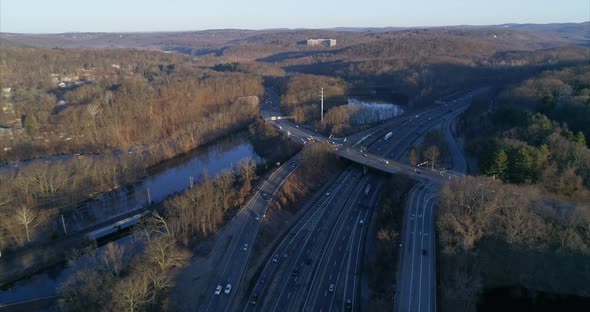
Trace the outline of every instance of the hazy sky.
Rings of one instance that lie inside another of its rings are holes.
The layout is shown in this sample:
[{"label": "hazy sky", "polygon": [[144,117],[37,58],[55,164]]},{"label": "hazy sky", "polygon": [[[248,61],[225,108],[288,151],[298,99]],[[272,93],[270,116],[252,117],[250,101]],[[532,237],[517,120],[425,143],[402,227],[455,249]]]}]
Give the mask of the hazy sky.
[{"label": "hazy sky", "polygon": [[380,0],[295,0],[130,0],[0,0],[0,32],[50,33],[73,32],[163,31],[233,28],[261,29],[266,28],[311,28],[409,26],[476,25],[516,23],[582,22],[590,19],[590,0]]}]

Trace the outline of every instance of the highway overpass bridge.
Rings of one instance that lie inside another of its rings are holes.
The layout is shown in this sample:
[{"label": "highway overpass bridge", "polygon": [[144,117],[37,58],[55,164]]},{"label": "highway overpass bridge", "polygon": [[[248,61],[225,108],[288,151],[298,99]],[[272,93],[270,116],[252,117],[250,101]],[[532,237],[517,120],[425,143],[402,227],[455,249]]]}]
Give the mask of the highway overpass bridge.
[{"label": "highway overpass bridge", "polygon": [[419,168],[409,165],[388,159],[372,154],[362,152],[356,149],[346,147],[342,147],[334,152],[339,156],[367,167],[388,173],[397,174],[405,174],[414,179],[426,182],[442,183],[452,179],[463,177],[465,175],[450,171],[435,171],[423,168]]},{"label": "highway overpass bridge", "polygon": [[[281,132],[287,133],[291,138],[300,139],[305,143],[310,139],[320,142],[326,142],[333,145],[335,153],[339,156],[367,167],[389,173],[406,174],[415,179],[420,181],[441,183],[454,178],[463,177],[464,175],[460,173],[452,171],[436,171],[425,168],[419,168],[406,164],[366,151],[362,151],[357,145],[369,136],[376,135],[388,129],[387,124],[379,125],[373,128],[363,131],[363,136],[358,135],[353,139],[349,139],[345,144],[342,139],[328,138],[308,128],[298,126],[288,121],[275,120],[274,123]],[[399,116],[400,120],[408,118],[408,116]],[[454,111],[452,115],[456,115],[458,111]],[[433,123],[438,122],[433,119]]]}]

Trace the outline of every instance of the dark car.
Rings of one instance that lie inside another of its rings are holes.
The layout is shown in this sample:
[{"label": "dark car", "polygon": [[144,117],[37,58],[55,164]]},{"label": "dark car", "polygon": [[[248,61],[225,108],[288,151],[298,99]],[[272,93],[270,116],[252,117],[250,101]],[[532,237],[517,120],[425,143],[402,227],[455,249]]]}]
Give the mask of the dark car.
[{"label": "dark car", "polygon": [[351,309],[352,307],[352,302],[350,298],[348,298],[346,299],[346,303],[345,305],[346,309]]},{"label": "dark car", "polygon": [[292,275],[294,276],[298,276],[298,271],[299,270],[295,269],[292,271]]},{"label": "dark car", "polygon": [[422,255],[426,255],[427,253],[426,249],[422,249]]},{"label": "dark car", "polygon": [[250,300],[250,304],[255,305],[256,305],[256,304],[258,300],[259,295],[257,291],[256,293],[253,294]]}]

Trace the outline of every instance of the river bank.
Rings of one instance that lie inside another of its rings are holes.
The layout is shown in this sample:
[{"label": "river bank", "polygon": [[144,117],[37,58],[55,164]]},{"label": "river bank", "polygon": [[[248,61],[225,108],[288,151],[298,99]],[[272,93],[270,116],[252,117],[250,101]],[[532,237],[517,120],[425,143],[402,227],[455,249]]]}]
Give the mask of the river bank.
[{"label": "river bank", "polygon": [[[140,181],[121,190],[133,189],[133,192],[117,190],[116,194],[104,195],[101,200],[95,201],[93,205],[85,207],[84,219],[77,217],[68,218],[67,227],[72,230],[72,235],[64,237],[48,244],[37,244],[11,254],[4,254],[0,261],[0,285],[6,285],[35,274],[46,268],[63,262],[69,249],[78,248],[85,244],[85,234],[95,229],[117,220],[123,219],[142,209],[155,209],[157,205],[148,206],[145,190],[149,189],[152,202],[158,203],[175,194],[189,187],[191,178],[196,184],[202,174],[215,174],[221,170],[235,166],[241,159],[246,158],[260,159],[249,140],[247,132],[243,131],[238,134],[228,135],[208,144],[197,148],[183,155],[179,155],[163,163],[156,169],[149,170],[150,175],[145,177]],[[74,222],[83,223],[84,227],[77,225],[78,229],[74,233]]]}]

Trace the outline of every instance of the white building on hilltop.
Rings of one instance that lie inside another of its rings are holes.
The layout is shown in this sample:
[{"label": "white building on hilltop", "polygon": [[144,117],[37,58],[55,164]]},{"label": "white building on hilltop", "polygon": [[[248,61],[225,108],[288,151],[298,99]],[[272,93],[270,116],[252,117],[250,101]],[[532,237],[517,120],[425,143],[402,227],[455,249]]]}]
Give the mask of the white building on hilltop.
[{"label": "white building on hilltop", "polygon": [[328,47],[332,47],[336,45],[336,39],[307,39],[306,44],[307,42],[307,46],[318,46],[323,45]]}]

